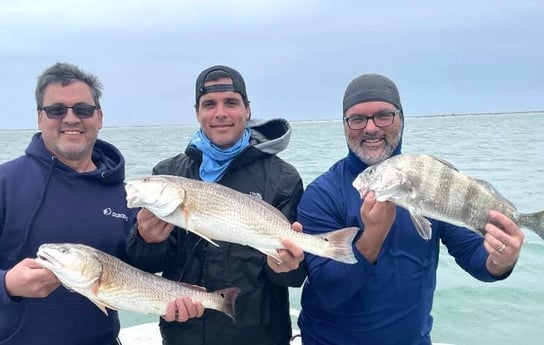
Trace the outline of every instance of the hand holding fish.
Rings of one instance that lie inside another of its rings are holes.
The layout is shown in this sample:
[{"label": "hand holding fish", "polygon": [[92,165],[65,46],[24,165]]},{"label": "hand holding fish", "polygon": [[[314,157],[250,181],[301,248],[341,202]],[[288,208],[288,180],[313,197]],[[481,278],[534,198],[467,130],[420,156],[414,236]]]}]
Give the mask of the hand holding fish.
[{"label": "hand holding fish", "polygon": [[524,234],[520,228],[510,219],[501,213],[494,211],[489,211],[489,221],[485,227],[486,231],[484,245],[489,254],[486,266],[489,272],[496,276],[500,276],[512,269],[517,261],[524,239]]},{"label": "hand holding fish", "polygon": [[54,274],[40,265],[33,259],[27,258],[18,263],[6,273],[5,280],[6,289],[9,295],[13,297],[41,298],[46,297],[62,284],[60,282]]},{"label": "hand holding fish", "polygon": [[369,192],[365,194],[363,203],[360,212],[361,218],[365,226],[363,233],[356,243],[356,247],[369,262],[374,263],[376,260],[384,241],[388,234],[396,216],[396,206],[392,203],[387,201],[383,202],[377,202],[374,192]]},{"label": "hand holding fish", "polygon": [[161,242],[167,239],[169,235],[174,228],[174,225],[168,223],[157,218],[153,213],[146,209],[141,209],[137,215],[138,232],[145,242],[150,243],[156,243]]},{"label": "hand holding fish", "polygon": [[201,302],[197,301],[193,301],[190,297],[183,297],[175,300],[169,303],[167,307],[166,312],[162,317],[165,321],[172,322],[172,321],[185,322],[191,318],[200,317],[204,314],[204,308]]},{"label": "hand holding fish", "polygon": [[[267,263],[271,270],[277,273],[283,273],[291,271],[297,269],[302,261],[304,260],[304,251],[292,241],[284,238],[281,242],[285,249],[278,249],[277,252],[279,259],[271,256],[267,256]],[[299,222],[292,223],[292,229],[298,232],[302,232],[302,226]]]}]

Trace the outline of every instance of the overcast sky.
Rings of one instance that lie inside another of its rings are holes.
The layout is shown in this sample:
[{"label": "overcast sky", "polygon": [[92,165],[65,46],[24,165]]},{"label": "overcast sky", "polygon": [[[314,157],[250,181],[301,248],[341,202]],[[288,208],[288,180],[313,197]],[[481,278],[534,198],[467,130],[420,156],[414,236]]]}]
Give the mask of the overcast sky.
[{"label": "overcast sky", "polygon": [[136,125],[194,124],[194,81],[200,71],[214,64],[226,64],[239,70],[245,78],[254,116],[261,118],[283,117],[291,120],[340,119],[343,91],[350,80],[363,73],[381,73],[393,79],[399,87],[406,115],[525,111],[544,110],[544,1],[462,0],[458,1],[270,0],[178,0],[121,1],[103,0],[0,0],[0,129],[37,129],[34,93],[36,79],[44,69],[57,62],[71,62],[98,76],[104,84],[103,106],[105,126]]}]

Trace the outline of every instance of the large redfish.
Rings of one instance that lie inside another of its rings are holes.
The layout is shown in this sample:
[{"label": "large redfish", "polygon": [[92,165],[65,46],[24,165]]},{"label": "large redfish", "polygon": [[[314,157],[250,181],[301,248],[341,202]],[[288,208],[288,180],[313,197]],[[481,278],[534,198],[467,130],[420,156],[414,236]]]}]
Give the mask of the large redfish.
[{"label": "large redfish", "polygon": [[85,245],[68,243],[58,244],[47,243],[41,245],[38,250],[36,261],[45,268],[53,272],[65,287],[86,297],[107,315],[107,308],[148,314],[165,315],[167,304],[177,298],[186,296],[201,302],[204,308],[217,310],[224,313],[234,320],[234,309],[235,301],[241,291],[234,287],[207,293],[205,288],[193,285],[172,281],[138,269],[127,264],[119,259],[99,250]]},{"label": "large redfish", "polygon": [[352,249],[352,242],[359,228],[346,228],[319,235],[310,235],[292,230],[291,225],[284,215],[271,205],[258,198],[234,190],[223,185],[170,175],[155,175],[129,181],[125,185],[128,207],[144,207],[161,219],[200,236],[214,244],[220,245],[214,241],[223,241],[250,246],[279,260],[277,249],[284,248],[280,240],[289,239],[305,251],[320,256],[351,264],[357,262]]}]

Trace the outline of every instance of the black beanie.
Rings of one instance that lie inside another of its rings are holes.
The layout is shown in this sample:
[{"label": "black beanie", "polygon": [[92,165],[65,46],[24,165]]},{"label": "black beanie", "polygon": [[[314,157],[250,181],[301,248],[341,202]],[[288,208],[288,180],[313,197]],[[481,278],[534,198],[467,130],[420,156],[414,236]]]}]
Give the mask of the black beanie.
[{"label": "black beanie", "polygon": [[398,90],[395,84],[390,79],[378,74],[364,74],[352,80],[348,85],[345,91],[343,101],[343,114],[354,105],[362,102],[377,101],[383,101],[393,105],[402,112],[402,107]]},{"label": "black beanie", "polygon": [[[201,72],[197,78],[195,88],[195,94],[196,104],[198,105],[200,97],[205,94],[211,92],[232,91],[236,92],[240,94],[244,100],[248,100],[247,96],[245,83],[243,78],[239,72],[234,69],[227,66],[220,65],[216,65],[208,68]],[[214,71],[222,71],[229,75],[232,81],[232,85],[217,85],[206,87],[204,85],[207,75]]]}]

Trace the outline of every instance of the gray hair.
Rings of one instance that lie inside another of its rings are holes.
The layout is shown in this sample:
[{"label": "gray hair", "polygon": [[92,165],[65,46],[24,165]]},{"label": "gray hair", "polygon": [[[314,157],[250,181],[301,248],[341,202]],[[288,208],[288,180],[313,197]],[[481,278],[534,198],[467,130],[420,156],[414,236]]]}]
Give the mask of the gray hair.
[{"label": "gray hair", "polygon": [[36,103],[37,105],[37,110],[41,110],[43,106],[44,93],[47,86],[52,83],[61,83],[62,86],[66,86],[76,81],[82,81],[90,87],[95,104],[96,102],[97,109],[100,109],[100,105],[99,100],[102,95],[102,85],[96,76],[85,72],[76,66],[68,63],[56,63],[56,64],[48,68],[39,76],[35,92]]}]

